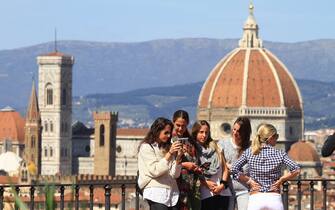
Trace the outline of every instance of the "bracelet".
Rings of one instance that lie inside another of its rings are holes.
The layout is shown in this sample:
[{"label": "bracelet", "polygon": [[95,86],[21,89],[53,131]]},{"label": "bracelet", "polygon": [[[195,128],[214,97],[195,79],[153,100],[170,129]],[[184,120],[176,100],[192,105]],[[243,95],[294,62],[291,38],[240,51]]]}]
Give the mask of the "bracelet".
[{"label": "bracelet", "polygon": [[220,180],[220,184],[223,184],[225,189],[229,188],[228,187],[228,182],[222,179]]}]

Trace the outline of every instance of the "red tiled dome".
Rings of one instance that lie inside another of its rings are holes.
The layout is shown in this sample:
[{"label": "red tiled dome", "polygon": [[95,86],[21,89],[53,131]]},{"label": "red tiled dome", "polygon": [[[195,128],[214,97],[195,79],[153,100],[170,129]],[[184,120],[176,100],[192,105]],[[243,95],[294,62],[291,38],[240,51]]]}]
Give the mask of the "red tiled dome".
[{"label": "red tiled dome", "polygon": [[272,107],[288,108],[289,110],[301,112],[303,110],[302,103],[302,99],[297,85],[293,77],[281,61],[268,50],[262,47],[262,41],[258,36],[258,32],[259,28],[254,17],[253,12],[254,7],[250,3],[249,10],[249,15],[243,27],[244,32],[242,38],[239,42],[239,47],[234,50],[230,53],[217,64],[211,72],[203,86],[199,97],[198,104],[198,109],[225,108],[233,108],[248,107],[252,108],[263,107],[274,108]]},{"label": "red tiled dome", "polygon": [[6,139],[14,141],[18,141],[20,143],[24,143],[24,131],[25,121],[18,112],[10,108],[5,108],[1,110],[0,111],[0,141],[2,141]]},{"label": "red tiled dome", "polygon": [[304,161],[311,162],[320,162],[320,158],[313,144],[309,142],[304,140],[300,140],[292,145],[288,153],[289,156],[292,160],[300,162],[306,162]]},{"label": "red tiled dome", "polygon": [[284,65],[269,51],[263,48],[237,48],[220,61],[213,69],[203,86],[200,94],[198,104],[199,108],[238,108],[243,105],[249,107],[287,107],[298,111],[302,111],[302,101],[298,87],[293,77]]}]

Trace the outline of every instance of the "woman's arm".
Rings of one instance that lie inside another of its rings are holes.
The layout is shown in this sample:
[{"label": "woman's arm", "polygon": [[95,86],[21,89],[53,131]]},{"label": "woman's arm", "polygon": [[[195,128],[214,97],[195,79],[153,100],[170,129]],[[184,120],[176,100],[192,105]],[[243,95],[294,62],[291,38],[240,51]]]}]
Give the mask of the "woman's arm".
[{"label": "woman's arm", "polygon": [[144,166],[147,170],[148,174],[145,174],[153,178],[159,177],[160,176],[168,172],[169,168],[169,161],[171,160],[168,160],[164,157],[162,158],[156,155],[154,148],[148,144],[145,143],[141,145],[140,150],[138,155],[139,161],[139,170],[143,167],[144,169]]},{"label": "woman's arm", "polygon": [[282,176],[273,184],[272,185],[270,189],[270,191],[279,192],[280,190],[281,185],[285,182],[295,177],[300,174],[300,169],[298,169],[292,172],[290,172]]},{"label": "woman's arm", "polygon": [[289,173],[285,174],[282,176],[273,184],[272,185],[270,189],[272,191],[279,192],[280,190],[280,186],[286,181],[295,177],[300,174],[300,166],[295,162],[290,159],[286,153],[285,152],[283,158],[283,162],[289,169]]},{"label": "woman's arm", "polygon": [[169,172],[170,176],[172,176],[174,178],[178,178],[180,176],[181,172],[182,165],[181,164],[181,159],[183,154],[181,150],[180,151],[179,150],[177,154],[176,161],[175,159],[172,163],[172,165]]}]

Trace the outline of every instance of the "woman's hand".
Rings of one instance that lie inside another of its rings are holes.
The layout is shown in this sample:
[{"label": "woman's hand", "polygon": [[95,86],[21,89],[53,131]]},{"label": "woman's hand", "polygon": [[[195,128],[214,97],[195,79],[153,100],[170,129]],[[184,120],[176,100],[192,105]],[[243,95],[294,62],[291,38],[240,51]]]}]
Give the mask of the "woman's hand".
[{"label": "woman's hand", "polygon": [[271,186],[270,191],[275,192],[280,192],[280,188],[283,183],[284,182],[280,179],[278,180],[273,184]]},{"label": "woman's hand", "polygon": [[171,155],[176,153],[182,149],[182,143],[178,141],[176,141],[172,143],[168,152],[168,153],[172,154]]},{"label": "woman's hand", "polygon": [[212,192],[217,195],[221,193],[221,191],[225,189],[224,185],[223,184],[219,184],[221,185],[216,185],[218,186],[214,187],[214,190]]},{"label": "woman's hand", "polygon": [[207,180],[205,181],[207,186],[209,189],[209,190],[213,192],[217,186],[218,185],[214,182],[210,180]]},{"label": "woman's hand", "polygon": [[[181,143],[177,141],[175,142],[173,142],[170,147],[169,151],[166,153],[165,158],[168,161],[172,160],[170,159],[176,154],[174,153],[178,153],[176,159],[178,159],[179,163],[180,163],[182,152],[181,153],[182,149],[182,143]],[[177,152],[180,151],[179,153]]]},{"label": "woman's hand", "polygon": [[196,171],[194,170],[198,167],[195,163],[191,162],[184,162],[183,161],[182,166],[188,170],[189,171]]},{"label": "woman's hand", "polygon": [[253,191],[259,191],[261,187],[260,184],[256,182],[250,178],[247,183],[249,186],[252,192]]}]

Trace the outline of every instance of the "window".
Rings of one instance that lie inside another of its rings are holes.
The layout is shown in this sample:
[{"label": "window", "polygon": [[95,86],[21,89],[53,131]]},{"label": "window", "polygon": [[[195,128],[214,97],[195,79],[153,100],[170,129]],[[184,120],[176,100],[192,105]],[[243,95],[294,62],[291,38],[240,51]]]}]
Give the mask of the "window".
[{"label": "window", "polygon": [[51,146],[50,148],[50,157],[54,156],[53,155],[53,150]]},{"label": "window", "polygon": [[48,123],[46,122],[45,121],[44,126],[45,132],[48,132]]},{"label": "window", "polygon": [[293,135],[293,127],[290,126],[289,129],[289,134],[292,135]]},{"label": "window", "polygon": [[49,87],[48,89],[47,87],[47,105],[52,105],[53,103],[53,89]]},{"label": "window", "polygon": [[66,105],[66,89],[62,89],[62,93],[61,102],[62,105]]},{"label": "window", "polygon": [[31,148],[34,148],[35,146],[35,136],[31,136]]},{"label": "window", "polygon": [[50,132],[53,132],[53,122],[51,120],[50,125]]},{"label": "window", "polygon": [[104,125],[100,125],[100,130],[99,128],[100,132],[99,141],[99,146],[104,146],[105,140],[105,130]]},{"label": "window", "polygon": [[44,156],[47,157],[48,155],[48,151],[46,147],[44,150]]},{"label": "window", "polygon": [[227,134],[231,132],[231,125],[230,124],[226,122],[227,123],[222,123],[220,127],[221,131],[226,134]]}]

